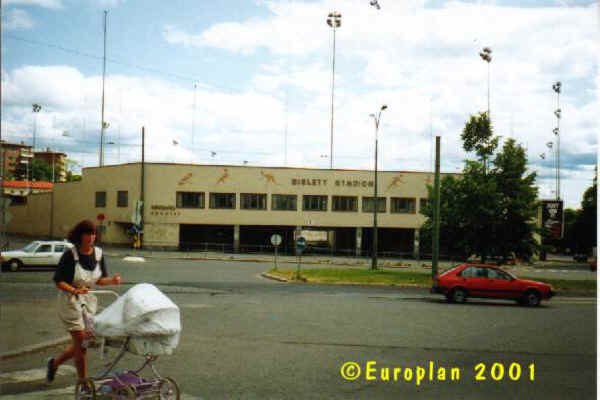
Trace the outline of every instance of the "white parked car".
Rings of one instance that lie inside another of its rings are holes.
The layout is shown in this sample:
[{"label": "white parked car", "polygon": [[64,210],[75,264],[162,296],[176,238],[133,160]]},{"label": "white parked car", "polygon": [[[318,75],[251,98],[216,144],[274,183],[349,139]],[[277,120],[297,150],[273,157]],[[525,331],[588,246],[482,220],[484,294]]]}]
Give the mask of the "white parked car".
[{"label": "white parked car", "polygon": [[60,259],[65,250],[74,246],[66,240],[64,241],[34,241],[28,244],[22,249],[0,252],[0,261],[3,267],[7,266],[9,270],[14,272],[25,266],[57,266]]}]

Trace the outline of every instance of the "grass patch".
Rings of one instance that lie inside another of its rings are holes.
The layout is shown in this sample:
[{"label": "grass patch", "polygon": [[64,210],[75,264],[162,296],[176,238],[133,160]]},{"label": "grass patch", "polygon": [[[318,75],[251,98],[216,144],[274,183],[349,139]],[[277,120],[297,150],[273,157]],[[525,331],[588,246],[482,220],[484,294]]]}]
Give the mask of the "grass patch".
[{"label": "grass patch", "polygon": [[[296,269],[271,269],[269,273],[286,279],[290,281],[314,283],[333,284],[356,284],[400,286],[410,286],[428,288],[432,285],[431,274],[398,270],[399,271],[379,270],[373,271],[365,269],[349,268],[330,268],[326,269],[301,269],[301,280],[296,279]],[[575,280],[551,279],[532,277],[519,277],[522,279],[527,279],[547,283],[552,285],[555,291],[560,294],[595,296],[597,288],[597,282],[594,280]]]},{"label": "grass patch", "polygon": [[520,278],[523,279],[533,280],[546,283],[552,285],[555,291],[559,293],[579,294],[586,295],[596,295],[597,285],[597,280],[575,280],[553,279],[544,278],[524,277]]},{"label": "grass patch", "polygon": [[[301,274],[301,281],[313,283],[346,284],[368,284],[391,285],[420,286],[427,287],[431,286],[431,275],[422,273],[402,271],[394,271],[380,270],[372,271],[364,269],[331,268],[327,269],[302,269]],[[272,269],[268,273],[285,278],[291,281],[296,281],[296,270],[286,269],[279,269],[276,271]]]}]

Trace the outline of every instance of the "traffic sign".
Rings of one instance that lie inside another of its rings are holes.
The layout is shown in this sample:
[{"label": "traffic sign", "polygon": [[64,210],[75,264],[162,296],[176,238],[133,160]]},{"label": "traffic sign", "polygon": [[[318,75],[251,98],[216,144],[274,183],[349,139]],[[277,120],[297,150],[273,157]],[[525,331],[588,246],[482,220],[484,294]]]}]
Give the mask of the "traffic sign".
[{"label": "traffic sign", "polygon": [[304,237],[300,236],[296,239],[296,249],[300,252],[302,252],[306,247],[306,241]]},{"label": "traffic sign", "polygon": [[102,221],[105,219],[105,215],[102,213],[101,213],[97,215],[97,220]]},{"label": "traffic sign", "polygon": [[282,237],[278,234],[273,234],[270,239],[271,243],[275,246],[279,246],[280,245],[282,241]]}]

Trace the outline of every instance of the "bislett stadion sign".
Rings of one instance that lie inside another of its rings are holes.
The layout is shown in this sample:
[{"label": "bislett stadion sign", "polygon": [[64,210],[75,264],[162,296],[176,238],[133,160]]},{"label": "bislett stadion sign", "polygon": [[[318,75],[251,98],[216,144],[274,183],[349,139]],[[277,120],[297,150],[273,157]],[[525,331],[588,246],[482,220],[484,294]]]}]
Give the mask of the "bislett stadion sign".
[{"label": "bislett stadion sign", "polygon": [[[333,185],[337,187],[358,188],[370,188],[374,186],[374,182],[371,180],[341,179],[338,179],[331,181]],[[330,180],[324,179],[298,178],[292,178],[291,181],[292,186],[328,186]]]}]

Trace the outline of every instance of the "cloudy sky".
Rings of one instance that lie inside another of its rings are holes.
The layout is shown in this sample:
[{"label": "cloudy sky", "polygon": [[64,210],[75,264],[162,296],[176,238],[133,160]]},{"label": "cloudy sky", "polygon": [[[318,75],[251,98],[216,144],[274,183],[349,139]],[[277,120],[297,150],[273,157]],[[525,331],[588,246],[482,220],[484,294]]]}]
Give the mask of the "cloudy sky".
[{"label": "cloudy sky", "polygon": [[[105,116],[107,122],[105,164],[139,161],[141,154],[141,127],[145,125],[148,161],[329,168],[330,150],[333,31],[325,22],[330,11],[342,13],[342,23],[335,36],[334,168],[373,169],[375,123],[369,115],[386,103],[379,130],[380,169],[431,171],[434,135],[442,136],[442,172],[458,172],[469,155],[463,152],[459,136],[469,115],[488,109],[488,64],[478,56],[484,46],[492,48],[492,61],[489,65],[491,114],[496,134],[519,141],[527,150],[530,168],[539,173],[540,198],[555,197],[555,136],[557,97],[551,86],[558,80],[562,82],[560,133],[561,195],[569,207],[578,207],[584,190],[591,185],[597,158],[599,100],[598,45],[599,9],[596,0],[485,0],[465,1],[415,0],[379,0],[380,10],[370,5],[368,0],[233,0],[211,1],[173,0],[2,0],[2,139],[31,144],[36,125],[36,147],[49,147],[65,152],[81,166],[98,166],[101,112],[104,9],[108,11]],[[42,110],[34,115],[31,104],[41,104]]]}]

